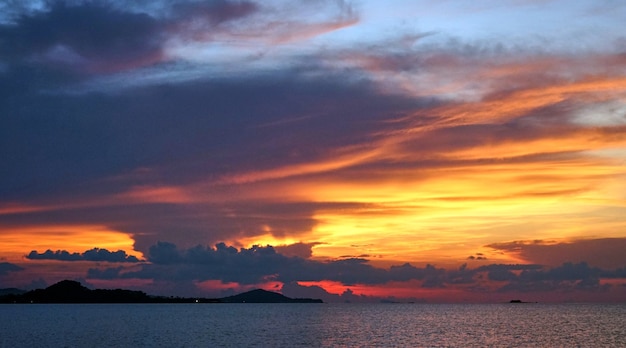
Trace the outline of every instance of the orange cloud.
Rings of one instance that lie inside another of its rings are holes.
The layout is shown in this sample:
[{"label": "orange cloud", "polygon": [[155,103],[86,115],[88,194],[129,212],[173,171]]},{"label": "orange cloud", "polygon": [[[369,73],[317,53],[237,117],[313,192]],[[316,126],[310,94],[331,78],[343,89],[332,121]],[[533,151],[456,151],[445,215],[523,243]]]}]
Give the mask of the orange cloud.
[{"label": "orange cloud", "polygon": [[6,255],[8,259],[19,260],[33,250],[44,251],[48,249],[57,250],[66,250],[70,252],[83,252],[94,247],[111,250],[124,250],[128,254],[143,259],[143,254],[134,250],[134,240],[128,233],[112,230],[103,226],[93,225],[44,225],[34,226],[10,227],[0,227],[4,231],[0,236],[0,254]]},{"label": "orange cloud", "polygon": [[191,194],[188,193],[184,188],[171,186],[135,186],[128,191],[116,196],[116,198],[122,201],[129,201],[135,203],[190,203],[194,200]]}]

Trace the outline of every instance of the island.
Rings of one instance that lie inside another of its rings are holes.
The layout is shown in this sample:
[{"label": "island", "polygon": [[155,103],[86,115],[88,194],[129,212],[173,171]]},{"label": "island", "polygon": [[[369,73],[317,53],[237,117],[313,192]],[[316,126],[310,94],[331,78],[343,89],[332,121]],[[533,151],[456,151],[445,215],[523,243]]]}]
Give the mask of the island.
[{"label": "island", "polygon": [[289,298],[279,293],[268,291],[261,289],[257,289],[246,292],[236,295],[218,299],[220,303],[323,303],[322,299],[298,298]]},{"label": "island", "polygon": [[117,289],[89,289],[77,281],[63,280],[44,289],[38,289],[26,292],[16,289],[0,289],[0,291],[5,290],[0,297],[0,303],[75,303],[323,303],[322,299],[298,298],[290,298],[278,293],[261,289],[257,289],[232,296],[220,298],[197,298],[157,296],[152,296],[140,291]]}]

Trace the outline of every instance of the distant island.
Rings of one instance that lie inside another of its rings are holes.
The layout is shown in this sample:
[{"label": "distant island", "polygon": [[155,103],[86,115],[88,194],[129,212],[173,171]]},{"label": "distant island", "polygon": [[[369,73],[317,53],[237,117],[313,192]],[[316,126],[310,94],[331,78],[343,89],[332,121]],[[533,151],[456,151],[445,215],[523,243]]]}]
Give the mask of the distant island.
[{"label": "distant island", "polygon": [[259,289],[246,292],[237,295],[220,298],[197,298],[154,296],[149,295],[141,291],[118,289],[111,290],[107,289],[100,289],[90,290],[77,281],[64,280],[44,289],[38,289],[26,292],[18,289],[0,289],[0,303],[99,303],[323,303],[322,299],[298,298],[290,298],[278,293]]}]

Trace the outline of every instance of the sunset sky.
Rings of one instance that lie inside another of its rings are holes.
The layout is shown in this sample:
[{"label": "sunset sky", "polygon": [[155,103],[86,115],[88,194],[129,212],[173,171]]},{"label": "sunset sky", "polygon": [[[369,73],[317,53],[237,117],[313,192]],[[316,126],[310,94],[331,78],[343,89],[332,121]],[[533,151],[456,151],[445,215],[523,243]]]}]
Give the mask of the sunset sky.
[{"label": "sunset sky", "polygon": [[387,297],[433,302],[496,302],[519,298],[531,301],[626,301],[626,2],[605,0],[355,1],[108,0],[24,1],[0,0],[0,288],[42,288],[63,279],[76,279],[93,288],[126,288],[166,295],[220,296],[260,287],[294,297],[318,297],[330,301],[375,301]]}]

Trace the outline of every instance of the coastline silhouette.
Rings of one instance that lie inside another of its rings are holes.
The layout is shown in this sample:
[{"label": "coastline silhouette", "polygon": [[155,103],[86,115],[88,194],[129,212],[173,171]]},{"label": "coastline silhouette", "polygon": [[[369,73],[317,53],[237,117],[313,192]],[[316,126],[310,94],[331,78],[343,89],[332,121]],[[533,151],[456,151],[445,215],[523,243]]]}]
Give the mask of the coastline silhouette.
[{"label": "coastline silhouette", "polygon": [[232,296],[220,298],[176,297],[158,296],[151,296],[142,291],[118,289],[98,289],[92,290],[84,287],[79,281],[63,280],[44,289],[38,289],[25,292],[15,288],[13,292],[0,296],[0,303],[116,303],[323,303],[322,299],[298,298],[290,298],[278,293],[261,289],[257,289]]}]

